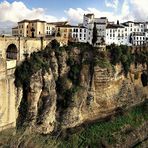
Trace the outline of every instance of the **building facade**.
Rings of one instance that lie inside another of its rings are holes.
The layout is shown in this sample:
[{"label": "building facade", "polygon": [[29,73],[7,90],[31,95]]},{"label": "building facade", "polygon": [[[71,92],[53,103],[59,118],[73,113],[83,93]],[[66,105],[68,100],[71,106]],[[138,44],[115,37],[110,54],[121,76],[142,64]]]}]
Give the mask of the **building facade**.
[{"label": "building facade", "polygon": [[122,23],[117,22],[117,25],[113,22],[109,22],[107,18],[105,17],[95,18],[95,14],[84,14],[83,19],[83,23],[80,25],[76,26],[70,25],[67,21],[63,22],[54,22],[48,23],[44,21],[38,20],[25,20],[18,22],[18,26],[14,28],[12,28],[12,35],[14,36],[27,37],[57,37],[64,41],[65,39],[67,43],[68,41],[77,42],[82,42],[86,43],[87,42],[91,44],[92,44],[93,34],[93,29],[95,25],[97,32],[97,40],[95,44],[96,48],[104,44],[109,45],[114,43],[118,45],[129,45],[127,46],[136,45],[134,46],[142,45],[148,42],[148,22],[136,22],[130,21]]},{"label": "building facade", "polygon": [[95,18],[94,14],[89,14],[85,15],[84,13],[83,20],[83,26],[87,28],[88,36],[87,34],[88,40],[88,41],[91,45],[92,43],[93,35],[93,31],[94,25],[96,25],[97,31],[97,39],[96,46],[100,45],[102,42],[103,39],[105,42],[106,34],[106,27],[108,23],[108,19],[106,17],[96,18]]},{"label": "building facade", "polygon": [[148,42],[148,22],[136,22],[130,21],[122,23],[117,22],[117,24],[116,24],[113,22],[109,22],[107,18],[106,17],[96,18],[95,18],[94,14],[87,14],[83,16],[83,26],[85,26],[88,30],[88,41],[91,45],[92,44],[93,32],[94,24],[96,25],[97,31],[97,39],[96,46],[100,46],[102,43],[103,40],[107,46],[114,43],[118,45],[129,45],[127,46],[136,45],[134,46],[142,45]]},{"label": "building facade", "polygon": [[56,32],[56,36],[61,37],[63,39],[67,39],[68,41],[75,42],[82,42],[86,43],[88,39],[87,34],[88,36],[87,30],[88,29],[83,26],[76,26],[68,25],[64,25],[62,26],[57,26]]},{"label": "building facade", "polygon": [[[23,37],[39,37],[44,36],[45,31],[45,27],[46,23],[45,21],[37,20],[24,20],[19,22],[18,23],[18,36]],[[14,31],[12,28],[12,32]]]},{"label": "building facade", "polygon": [[59,22],[47,23],[46,21],[36,20],[24,20],[19,22],[18,21],[18,26],[13,28],[12,29],[12,34],[13,36],[28,37],[40,37],[51,36],[55,36],[56,26],[59,25],[67,24],[69,22]]}]

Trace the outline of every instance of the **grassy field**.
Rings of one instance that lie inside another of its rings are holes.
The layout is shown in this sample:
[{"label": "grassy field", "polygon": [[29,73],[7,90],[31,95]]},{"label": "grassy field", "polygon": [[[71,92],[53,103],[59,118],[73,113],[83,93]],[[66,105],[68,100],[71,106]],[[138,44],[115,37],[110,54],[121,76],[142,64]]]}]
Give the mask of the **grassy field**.
[{"label": "grassy field", "polygon": [[[118,133],[122,133],[121,131],[126,127],[128,127],[128,129],[133,130],[140,126],[140,125],[146,121],[148,121],[148,103],[144,103],[144,104],[134,107],[120,116],[114,117],[111,121],[97,122],[93,124],[84,127],[78,132],[71,134],[66,138],[56,137],[48,135],[37,135],[39,134],[26,135],[22,136],[22,131],[17,132],[17,134],[13,136],[11,135],[14,135],[9,132],[14,133],[9,130],[5,131],[0,134],[0,145],[3,147],[11,147],[10,145],[16,146],[20,146],[28,148],[52,148],[56,147],[63,148],[84,148],[88,147],[95,148],[102,147],[102,145],[109,145],[117,142],[116,141],[115,135]],[[121,136],[124,136],[124,132],[123,135]]]}]

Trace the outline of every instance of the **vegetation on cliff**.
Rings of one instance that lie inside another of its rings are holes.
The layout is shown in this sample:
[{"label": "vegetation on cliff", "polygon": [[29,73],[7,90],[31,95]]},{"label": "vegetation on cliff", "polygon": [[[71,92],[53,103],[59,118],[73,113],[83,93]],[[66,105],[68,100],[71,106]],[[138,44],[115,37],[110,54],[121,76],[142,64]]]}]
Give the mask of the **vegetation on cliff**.
[{"label": "vegetation on cliff", "polygon": [[[60,47],[59,43],[55,40],[53,40],[50,45],[43,50],[41,51],[31,53],[30,57],[28,59],[28,54],[26,57],[24,61],[16,68],[15,75],[15,83],[16,87],[22,87],[24,83],[28,85],[30,80],[31,76],[41,69],[44,71],[48,71],[48,70],[50,66],[50,54],[53,50],[56,54],[57,60],[60,53],[61,55],[63,51],[66,51],[68,55],[70,55],[71,50],[77,47],[80,51],[80,55],[79,60],[75,59],[74,59],[73,55],[68,57],[67,64],[70,68],[69,75],[68,73],[68,78],[72,80],[75,85],[78,82],[82,64],[91,64],[94,66],[98,65],[102,68],[109,67],[111,67],[111,65],[122,64],[125,75],[127,76],[128,73],[130,69],[131,64],[133,63],[138,64],[143,64],[141,65],[147,64],[148,66],[148,52],[146,51],[137,51],[133,53],[132,52],[127,46],[123,45],[118,46],[114,44],[107,46],[107,51],[98,51],[98,49],[94,47],[93,47],[87,43],[71,43],[67,46]],[[86,52],[88,55],[88,57],[85,56]]]}]

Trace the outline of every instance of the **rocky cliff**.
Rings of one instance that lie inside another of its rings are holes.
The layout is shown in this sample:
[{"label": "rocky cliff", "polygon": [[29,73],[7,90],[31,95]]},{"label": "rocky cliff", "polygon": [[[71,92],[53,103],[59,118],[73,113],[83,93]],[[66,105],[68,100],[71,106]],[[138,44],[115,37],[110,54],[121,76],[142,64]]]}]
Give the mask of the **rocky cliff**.
[{"label": "rocky cliff", "polygon": [[[123,69],[120,63],[115,66],[107,63],[107,61],[101,65],[94,61],[94,59],[99,58],[100,54],[98,51],[94,51],[91,46],[87,45],[81,46],[74,46],[68,47],[62,47],[58,48],[53,46],[47,47],[43,53],[39,52],[39,57],[37,54],[31,55],[32,57],[26,59],[29,65],[31,65],[28,69],[24,66],[26,68],[25,78],[19,76],[24,74],[16,72],[16,82],[20,81],[21,77],[21,85],[16,85],[18,90],[16,108],[18,108],[18,116],[17,120],[18,126],[24,125],[28,127],[32,130],[36,132],[47,134],[60,129],[60,130],[64,129],[71,128],[78,126],[85,122],[89,122],[107,117],[139,103],[144,101],[148,96],[147,89],[148,91],[148,86],[143,87],[141,80],[141,74],[143,69],[138,71],[138,77],[135,78],[135,72],[137,75],[137,70],[134,68],[130,71],[127,77],[124,76]],[[37,66],[35,62],[32,66],[30,60],[31,59],[32,61],[33,57],[40,62]],[[24,62],[22,65],[20,65],[16,71],[22,69],[19,67],[23,67]],[[26,75],[28,75],[28,71],[34,71],[30,73],[27,79]],[[48,63],[46,65],[42,63]],[[33,70],[34,67],[37,70]]]}]

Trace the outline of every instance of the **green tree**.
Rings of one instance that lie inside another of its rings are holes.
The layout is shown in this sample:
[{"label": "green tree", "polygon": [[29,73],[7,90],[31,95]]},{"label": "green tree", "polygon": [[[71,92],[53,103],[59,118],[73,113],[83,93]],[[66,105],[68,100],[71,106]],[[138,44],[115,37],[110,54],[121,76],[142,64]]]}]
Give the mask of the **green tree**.
[{"label": "green tree", "polygon": [[58,49],[60,45],[60,43],[55,39],[51,41],[51,48],[54,49]]},{"label": "green tree", "polygon": [[93,32],[93,36],[92,41],[93,47],[97,41],[97,32],[96,23],[94,23]]},{"label": "green tree", "polygon": [[114,65],[115,65],[120,62],[122,53],[122,51],[121,47],[117,46],[113,46],[110,50],[111,59],[111,63]]}]

